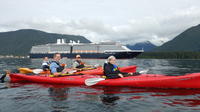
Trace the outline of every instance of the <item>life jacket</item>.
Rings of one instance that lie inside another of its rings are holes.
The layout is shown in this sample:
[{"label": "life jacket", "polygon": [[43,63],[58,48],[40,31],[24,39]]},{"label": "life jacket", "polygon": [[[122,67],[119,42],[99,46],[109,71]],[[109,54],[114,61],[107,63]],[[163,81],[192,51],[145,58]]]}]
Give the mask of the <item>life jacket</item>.
[{"label": "life jacket", "polygon": [[[108,62],[105,62],[103,66],[104,74],[106,74],[105,70],[106,68],[106,66],[110,65]],[[118,66],[113,64],[112,65],[113,65],[112,70],[113,71],[119,71]]]},{"label": "life jacket", "polygon": [[59,67],[55,69],[57,69],[57,72],[62,72],[64,70],[64,66],[61,66],[59,62],[55,61],[50,62],[52,63],[56,63]]},{"label": "life jacket", "polygon": [[115,71],[119,70],[117,65],[114,65],[113,63],[113,68],[114,66],[113,71]]},{"label": "life jacket", "polygon": [[49,70],[50,66],[50,61],[46,61],[48,62],[43,62],[42,65],[42,69],[45,71]]},{"label": "life jacket", "polygon": [[106,73],[105,72],[105,68],[108,64],[106,61],[103,66],[103,70],[104,76]]},{"label": "life jacket", "polygon": [[120,78],[118,75],[120,72],[117,65],[116,65],[109,63],[104,63],[104,75],[106,75],[102,78],[111,79]]},{"label": "life jacket", "polygon": [[83,62],[78,60],[75,60],[75,63],[76,61],[79,65],[75,67],[78,68],[84,68],[85,67]]}]

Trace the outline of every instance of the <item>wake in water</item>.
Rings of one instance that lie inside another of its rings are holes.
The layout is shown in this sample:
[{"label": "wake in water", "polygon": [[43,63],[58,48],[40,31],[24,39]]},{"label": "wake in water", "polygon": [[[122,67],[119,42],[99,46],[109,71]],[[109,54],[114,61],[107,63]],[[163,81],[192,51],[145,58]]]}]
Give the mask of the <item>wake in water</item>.
[{"label": "wake in water", "polygon": [[5,84],[0,83],[0,90],[4,89],[8,89],[7,85],[6,87]]}]

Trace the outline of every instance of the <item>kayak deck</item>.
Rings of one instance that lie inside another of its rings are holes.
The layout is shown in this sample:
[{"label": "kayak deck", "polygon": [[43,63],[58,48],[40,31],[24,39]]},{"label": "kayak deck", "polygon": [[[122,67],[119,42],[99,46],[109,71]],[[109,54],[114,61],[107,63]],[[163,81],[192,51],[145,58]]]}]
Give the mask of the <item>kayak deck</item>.
[{"label": "kayak deck", "polygon": [[[98,75],[103,75],[104,73],[103,72],[103,68],[101,67],[97,67],[97,68],[85,70],[78,72],[75,73],[80,74],[95,75],[93,74]],[[135,66],[131,65],[133,66],[119,67],[119,70],[123,72],[128,72],[126,73],[130,72],[132,73],[136,72],[136,70],[137,66]],[[24,74],[33,73],[34,69],[26,68],[19,68],[20,73]],[[40,74],[50,74],[50,71],[41,71],[43,72],[39,73]],[[72,71],[74,70],[70,68],[68,69],[66,70],[68,71]]]}]

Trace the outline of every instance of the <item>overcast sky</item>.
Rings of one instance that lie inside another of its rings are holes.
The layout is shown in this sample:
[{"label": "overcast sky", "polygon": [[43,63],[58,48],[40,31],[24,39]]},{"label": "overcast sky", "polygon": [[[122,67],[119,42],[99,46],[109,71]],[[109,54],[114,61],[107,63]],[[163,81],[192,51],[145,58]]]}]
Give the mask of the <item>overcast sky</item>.
[{"label": "overcast sky", "polygon": [[155,44],[160,45],[165,42],[170,40],[188,28],[196,25],[200,24],[200,0],[0,0],[0,32],[21,29],[36,29],[45,31],[50,32],[66,34],[82,35],[94,42],[109,40],[120,41],[124,43],[135,43],[149,40]]}]

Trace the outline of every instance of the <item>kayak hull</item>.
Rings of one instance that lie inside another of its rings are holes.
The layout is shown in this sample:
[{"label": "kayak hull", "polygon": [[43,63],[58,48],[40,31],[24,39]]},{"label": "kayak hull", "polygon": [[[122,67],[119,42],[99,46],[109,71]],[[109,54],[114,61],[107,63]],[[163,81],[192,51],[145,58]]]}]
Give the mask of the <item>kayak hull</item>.
[{"label": "kayak hull", "polygon": [[[98,83],[94,85],[96,86],[121,86],[130,87],[149,88],[175,88],[173,89],[180,88],[196,88],[200,89],[200,73],[192,73],[194,74],[189,74],[182,76],[169,76],[153,74],[144,74],[137,76],[133,76],[116,79],[109,79],[101,81]],[[41,76],[31,75],[33,76],[22,74],[10,74],[11,83],[12,82],[26,82],[43,83],[56,84],[75,85],[85,85],[85,80],[91,78],[100,78],[100,76],[92,75],[84,75],[76,76],[56,77],[53,78],[45,76]]]},{"label": "kayak hull", "polygon": [[[180,88],[199,88],[200,90],[200,73],[192,73],[194,74],[189,74],[182,76],[167,76],[163,75],[149,74],[145,74],[138,76],[129,77],[117,79],[113,79],[102,81],[96,84],[97,85],[110,86],[108,85],[117,86],[129,86],[134,87],[151,88],[175,88],[173,89]],[[112,83],[112,84],[110,83],[111,81]]]},{"label": "kayak hull", "polygon": [[67,84],[71,85],[69,84],[76,85],[83,85],[85,80],[88,78],[93,78],[98,76],[91,75],[87,75],[73,76],[57,77],[53,77],[34,75],[29,75],[23,74],[17,73],[19,74],[11,74],[9,75],[10,77],[11,82],[15,83],[18,82],[16,83],[21,82],[27,82],[42,83],[57,84]]}]

